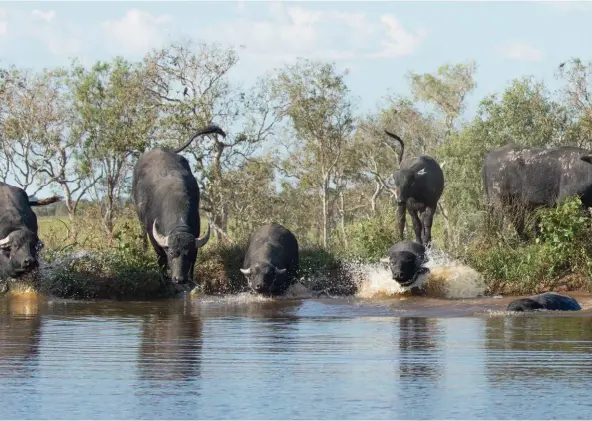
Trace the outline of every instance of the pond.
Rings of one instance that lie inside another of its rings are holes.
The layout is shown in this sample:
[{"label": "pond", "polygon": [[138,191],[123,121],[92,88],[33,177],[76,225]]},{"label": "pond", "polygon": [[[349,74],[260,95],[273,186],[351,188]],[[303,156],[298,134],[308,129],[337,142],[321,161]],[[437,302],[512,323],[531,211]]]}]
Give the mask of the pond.
[{"label": "pond", "polygon": [[0,298],[0,415],[6,419],[237,419],[478,419],[566,419],[589,418],[592,411],[589,386],[592,382],[592,306],[592,295],[574,294],[585,309],[577,313],[559,312],[513,315],[502,311],[512,298],[439,299],[418,297],[380,299],[336,298],[293,300],[269,300],[244,294],[224,297],[188,297],[156,302],[80,302],[25,295]]}]

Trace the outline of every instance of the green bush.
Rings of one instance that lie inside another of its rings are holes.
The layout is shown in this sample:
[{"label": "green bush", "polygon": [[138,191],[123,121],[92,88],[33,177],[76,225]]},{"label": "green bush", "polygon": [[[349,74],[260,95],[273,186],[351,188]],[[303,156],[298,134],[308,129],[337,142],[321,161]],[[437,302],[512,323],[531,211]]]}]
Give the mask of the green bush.
[{"label": "green bush", "polygon": [[[387,208],[375,218],[357,221],[347,225],[345,229],[348,240],[348,246],[340,254],[347,258],[351,258],[363,261],[376,261],[385,256],[387,251],[394,243],[398,239],[396,210],[393,208]],[[413,229],[411,225],[407,223],[406,232],[408,236]]]},{"label": "green bush", "polygon": [[539,209],[536,213],[539,234],[535,241],[524,244],[500,241],[496,233],[488,233],[490,237],[471,245],[467,254],[468,263],[483,274],[490,285],[504,285],[506,293],[531,293],[542,285],[549,287],[559,279],[571,273],[576,273],[581,277],[589,278],[592,265],[592,251],[588,239],[592,233],[590,225],[590,218],[583,214],[580,198],[567,198],[557,207]]}]

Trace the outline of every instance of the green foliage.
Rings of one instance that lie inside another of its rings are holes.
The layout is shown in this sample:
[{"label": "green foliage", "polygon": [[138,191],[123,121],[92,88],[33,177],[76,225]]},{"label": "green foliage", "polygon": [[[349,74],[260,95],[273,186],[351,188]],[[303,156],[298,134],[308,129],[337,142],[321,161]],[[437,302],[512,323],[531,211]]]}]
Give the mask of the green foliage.
[{"label": "green foliage", "polygon": [[343,252],[344,256],[359,260],[375,262],[386,255],[386,251],[398,240],[396,210],[392,206],[391,209],[386,209],[375,218],[357,221],[346,226],[346,233],[348,240],[348,247]]},{"label": "green foliage", "polygon": [[592,250],[587,240],[592,233],[589,216],[583,215],[579,197],[567,199],[556,208],[540,209],[537,213],[540,220],[539,224],[540,234],[533,243],[521,244],[514,246],[508,243],[493,243],[491,239],[479,245],[473,245],[467,255],[468,262],[484,274],[491,284],[506,284],[505,290],[511,293],[520,293],[529,292],[554,283],[557,279],[569,274],[577,273],[588,278],[592,264]]}]

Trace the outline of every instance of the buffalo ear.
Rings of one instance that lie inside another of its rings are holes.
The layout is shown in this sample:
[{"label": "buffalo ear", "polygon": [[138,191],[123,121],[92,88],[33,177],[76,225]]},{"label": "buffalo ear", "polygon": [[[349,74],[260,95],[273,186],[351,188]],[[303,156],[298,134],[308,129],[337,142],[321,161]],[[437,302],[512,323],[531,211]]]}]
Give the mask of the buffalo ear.
[{"label": "buffalo ear", "polygon": [[592,156],[588,155],[580,157],[581,160],[588,163],[592,164]]}]

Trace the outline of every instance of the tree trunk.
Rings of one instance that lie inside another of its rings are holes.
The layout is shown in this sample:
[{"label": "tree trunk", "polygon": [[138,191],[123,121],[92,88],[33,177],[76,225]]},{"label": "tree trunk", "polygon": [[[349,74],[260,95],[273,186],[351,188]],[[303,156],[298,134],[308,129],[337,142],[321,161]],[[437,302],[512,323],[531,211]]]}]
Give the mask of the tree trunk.
[{"label": "tree trunk", "polygon": [[324,248],[327,248],[328,240],[328,206],[327,193],[328,187],[326,181],[324,181],[321,192],[322,208],[322,243]]},{"label": "tree trunk", "polygon": [[341,223],[341,229],[343,237],[344,246],[347,248],[348,247],[348,243],[345,228],[345,210],[344,195],[342,190],[340,193],[340,203]]}]

